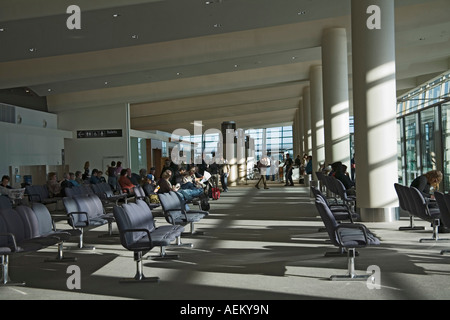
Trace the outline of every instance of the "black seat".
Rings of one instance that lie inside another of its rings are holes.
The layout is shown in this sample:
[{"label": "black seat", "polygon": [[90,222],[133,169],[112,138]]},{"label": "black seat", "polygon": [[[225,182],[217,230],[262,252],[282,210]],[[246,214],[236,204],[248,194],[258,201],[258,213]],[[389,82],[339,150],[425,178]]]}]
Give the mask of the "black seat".
[{"label": "black seat", "polygon": [[[443,223],[443,225],[449,227],[450,225],[450,194],[446,194],[436,191],[435,190],[434,195],[440,211],[440,216],[441,220]],[[440,252],[442,254],[446,253],[450,251],[449,249],[445,249]]]},{"label": "black seat", "polygon": [[72,198],[66,196],[63,200],[64,206],[69,218],[68,222],[72,227],[80,230],[80,234],[78,248],[81,249],[95,249],[95,247],[84,245],[84,229],[91,227],[96,227],[108,224],[108,233],[101,236],[109,236],[107,237],[115,236],[112,232],[112,224],[115,220],[112,213],[105,213],[101,200],[94,194],[90,195],[82,195]]},{"label": "black seat", "polygon": [[[205,217],[209,215],[209,212],[200,210],[192,210],[187,207],[185,202],[183,198],[176,192],[171,191],[168,193],[158,194],[165,218],[167,222],[173,225],[178,225],[185,226],[190,223],[190,234],[194,234],[194,223],[199,221]],[[199,231],[197,234],[201,234]]]},{"label": "black seat", "polygon": [[433,208],[428,206],[427,202],[420,191],[414,187],[408,187],[406,194],[409,195],[409,199],[411,203],[411,209],[413,214],[422,220],[430,222],[433,229],[433,234],[432,238],[424,239],[420,239],[420,242],[429,241],[445,241],[450,239],[439,238],[439,231],[440,219],[441,215],[438,207]]},{"label": "black seat", "polygon": [[0,198],[0,209],[6,208],[7,209],[9,208],[10,210],[13,206],[12,203],[9,197],[7,196],[1,195]]},{"label": "black seat", "polygon": [[344,185],[339,179],[333,178],[332,179],[332,180],[335,186],[338,195],[342,201],[352,212],[356,212],[356,196],[350,195],[348,195],[347,191]]},{"label": "black seat", "polygon": [[346,249],[348,253],[348,273],[345,275],[339,275],[331,276],[330,280],[365,280],[372,276],[370,274],[358,275],[355,272],[355,264],[356,248],[360,248],[368,246],[379,245],[381,241],[367,229],[365,225],[352,223],[344,223],[338,224],[325,202],[320,197],[316,197],[315,204],[324,223],[332,244],[341,248],[341,247]]},{"label": "black seat", "polygon": [[115,206],[113,211],[119,231],[122,246],[128,250],[133,251],[136,264],[136,273],[134,278],[128,278],[120,280],[123,282],[136,282],[151,281],[149,282],[159,281],[159,277],[146,278],[143,273],[142,257],[156,246],[164,247],[169,246],[181,233],[183,229],[165,228],[156,228],[154,222],[153,216],[144,208],[148,205],[139,203],[142,200],[137,200],[138,203],[123,204],[122,206]]},{"label": "black seat", "polygon": [[415,214],[411,213],[415,211],[411,209],[411,204],[412,204],[408,199],[407,193],[410,191],[405,189],[409,188],[398,183],[395,183],[394,186],[395,189],[398,197],[399,203],[400,208],[405,211],[408,212],[409,216],[410,224],[409,226],[399,227],[400,232],[401,231],[414,230],[424,230],[424,226],[415,226],[414,219],[414,215]]},{"label": "black seat", "polygon": [[127,195],[125,194],[115,194],[110,184],[103,182],[104,183],[92,184],[91,187],[93,191],[101,200],[105,206],[112,205],[118,205],[120,201],[121,202],[127,202]]},{"label": "black seat", "polygon": [[56,197],[51,198],[46,185],[29,185],[25,187],[25,193],[28,197],[29,202],[39,202],[45,204],[55,203],[62,198]]},{"label": "black seat", "polygon": [[[47,235],[54,235],[58,236],[62,240],[58,244],[58,250],[57,255],[55,259],[48,259],[45,261],[52,262],[61,262],[76,261],[76,258],[72,257],[65,257],[63,252],[63,248],[64,242],[68,240],[72,237],[79,237],[82,232],[78,229],[66,229],[58,230],[55,225],[50,213],[47,207],[40,203],[33,203],[32,209],[37,218],[40,234]],[[63,234],[67,235],[63,237],[60,236]]]},{"label": "black seat", "polygon": [[315,198],[317,197],[321,197],[328,207],[334,216],[337,221],[341,221],[350,220],[351,223],[354,223],[354,218],[355,220],[359,217],[358,216],[357,214],[352,212],[348,207],[348,206],[341,204],[330,204],[323,193],[320,190],[320,189],[314,186],[311,186],[310,188]]}]

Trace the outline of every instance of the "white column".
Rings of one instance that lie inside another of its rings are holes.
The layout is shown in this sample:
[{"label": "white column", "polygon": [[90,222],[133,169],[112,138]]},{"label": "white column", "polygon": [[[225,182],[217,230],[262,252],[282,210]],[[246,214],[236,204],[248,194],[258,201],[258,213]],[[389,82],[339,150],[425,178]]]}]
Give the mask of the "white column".
[{"label": "white column", "polygon": [[312,66],[310,72],[310,89],[311,117],[312,149],[312,158],[313,176],[316,180],[315,172],[318,171],[320,164],[325,163],[325,151],[324,128],[323,101],[322,65]]},{"label": "white column", "polygon": [[396,106],[396,91],[394,1],[390,0],[351,0],[352,33],[354,113],[355,119],[355,155],[357,175],[357,204],[361,211],[361,216],[364,221],[391,221],[397,218],[396,210],[398,202],[394,187],[394,183],[398,182],[397,169]]},{"label": "white column", "polygon": [[310,87],[308,86],[303,89],[303,121],[304,143],[304,152],[308,154],[309,155],[311,155],[312,151],[311,146],[312,146],[311,135],[311,119],[310,98]]},{"label": "white column", "polygon": [[348,166],[350,172],[350,162],[351,156],[350,152],[349,105],[348,65],[347,42],[347,37],[345,28],[331,28],[324,31],[322,39],[323,86],[324,123],[325,131],[325,156],[327,164],[340,161]]}]

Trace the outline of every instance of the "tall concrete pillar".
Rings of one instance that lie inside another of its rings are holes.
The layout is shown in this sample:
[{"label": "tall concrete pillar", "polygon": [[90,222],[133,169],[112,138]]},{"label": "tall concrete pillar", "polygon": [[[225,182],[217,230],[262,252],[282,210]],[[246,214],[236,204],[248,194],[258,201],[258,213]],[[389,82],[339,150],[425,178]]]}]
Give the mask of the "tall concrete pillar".
[{"label": "tall concrete pillar", "polygon": [[311,155],[312,151],[311,146],[312,148],[312,144],[311,137],[312,139],[311,124],[311,116],[310,93],[310,87],[308,86],[303,89],[303,121],[304,143],[304,152],[308,154],[309,155]]},{"label": "tall concrete pillar", "polygon": [[397,219],[397,212],[398,202],[394,187],[394,183],[398,182],[397,167],[396,95],[395,41],[394,24],[394,0],[352,0],[351,4],[353,71],[353,83],[355,127],[355,154],[357,177],[357,202],[363,221],[389,221]]},{"label": "tall concrete pillar", "polygon": [[324,128],[323,101],[322,69],[322,65],[312,66],[310,72],[310,93],[311,115],[311,125],[312,157],[313,177],[316,179],[315,173],[325,161],[325,151]]},{"label": "tall concrete pillar", "polygon": [[227,121],[222,123],[221,128],[223,140],[224,150],[224,157],[228,162],[230,166],[230,170],[228,178],[228,186],[236,186],[238,181],[238,172],[237,159],[236,140],[237,142],[236,135],[236,123],[233,121]]},{"label": "tall concrete pillar", "polygon": [[348,166],[350,172],[350,162],[351,156],[350,151],[349,105],[348,64],[347,34],[345,28],[332,28],[324,30],[322,38],[322,55],[323,77],[323,103],[324,107],[323,111],[324,115],[325,157],[327,164],[340,161]]}]

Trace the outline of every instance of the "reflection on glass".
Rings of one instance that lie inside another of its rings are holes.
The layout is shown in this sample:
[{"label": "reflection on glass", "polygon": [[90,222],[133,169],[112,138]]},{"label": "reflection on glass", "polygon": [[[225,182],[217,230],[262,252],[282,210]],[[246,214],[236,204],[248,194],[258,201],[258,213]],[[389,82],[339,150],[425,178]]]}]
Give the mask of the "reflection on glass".
[{"label": "reflection on glass", "polygon": [[450,188],[450,104],[449,103],[442,105],[442,134],[443,140],[442,138],[443,144],[443,164],[444,186],[444,190],[448,191]]},{"label": "reflection on glass", "polygon": [[421,112],[421,144],[422,148],[421,150],[422,168],[422,172],[425,173],[431,170],[436,170],[436,157],[435,134],[435,122],[434,115],[435,111],[434,107]]},{"label": "reflection on glass", "polygon": [[405,132],[406,154],[406,169],[407,167],[406,184],[408,185],[416,178],[419,173],[417,163],[417,144],[416,139],[417,131],[417,127],[416,114],[405,117]]}]

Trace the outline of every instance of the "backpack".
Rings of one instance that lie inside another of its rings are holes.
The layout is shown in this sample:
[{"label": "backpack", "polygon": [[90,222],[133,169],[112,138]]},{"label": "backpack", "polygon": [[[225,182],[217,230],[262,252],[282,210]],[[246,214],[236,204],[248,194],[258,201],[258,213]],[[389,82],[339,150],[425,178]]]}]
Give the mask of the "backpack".
[{"label": "backpack", "polygon": [[217,188],[211,188],[212,192],[212,199],[214,200],[218,200],[220,197],[220,190]]},{"label": "backpack", "polygon": [[203,199],[202,198],[200,205],[201,205],[201,209],[204,211],[209,211],[210,209],[210,205],[207,198]]}]

